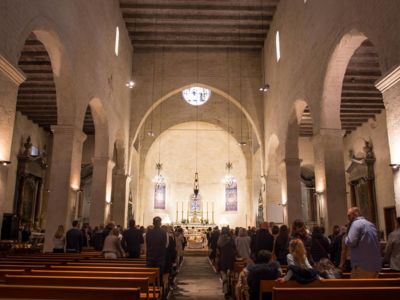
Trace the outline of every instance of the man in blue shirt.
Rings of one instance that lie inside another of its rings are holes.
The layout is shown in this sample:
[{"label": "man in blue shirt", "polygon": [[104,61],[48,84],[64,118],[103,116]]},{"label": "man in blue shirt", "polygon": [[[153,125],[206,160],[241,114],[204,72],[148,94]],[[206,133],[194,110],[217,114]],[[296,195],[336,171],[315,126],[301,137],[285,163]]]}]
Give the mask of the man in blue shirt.
[{"label": "man in blue shirt", "polygon": [[345,244],[350,250],[350,254],[352,270],[351,278],[376,278],[381,268],[381,259],[379,242],[377,232],[375,225],[370,222],[360,215],[360,211],[358,207],[353,207],[348,210],[347,215],[350,222],[350,226],[347,237],[345,239]]}]

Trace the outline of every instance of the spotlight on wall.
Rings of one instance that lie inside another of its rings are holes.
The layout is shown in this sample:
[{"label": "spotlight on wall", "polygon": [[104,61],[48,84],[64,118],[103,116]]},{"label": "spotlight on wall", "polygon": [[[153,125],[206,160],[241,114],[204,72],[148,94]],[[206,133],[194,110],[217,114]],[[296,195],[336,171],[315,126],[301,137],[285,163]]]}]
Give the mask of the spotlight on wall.
[{"label": "spotlight on wall", "polygon": [[397,164],[393,163],[388,165],[391,167],[392,171],[398,171],[400,168],[400,164]]},{"label": "spotlight on wall", "polygon": [[147,135],[150,137],[154,137],[155,135],[155,134],[152,130],[148,130],[150,131],[147,131]]},{"label": "spotlight on wall", "polygon": [[135,86],[135,82],[131,80],[126,83],[126,87],[127,87],[131,89]]},{"label": "spotlight on wall", "polygon": [[262,92],[267,92],[269,90],[270,86],[267,84],[265,84],[259,88],[259,91]]},{"label": "spotlight on wall", "polygon": [[246,146],[247,144],[247,142],[245,141],[241,141],[237,144],[240,146]]},{"label": "spotlight on wall", "polygon": [[12,163],[11,162],[11,161],[0,160],[0,164],[4,166],[6,166]]}]

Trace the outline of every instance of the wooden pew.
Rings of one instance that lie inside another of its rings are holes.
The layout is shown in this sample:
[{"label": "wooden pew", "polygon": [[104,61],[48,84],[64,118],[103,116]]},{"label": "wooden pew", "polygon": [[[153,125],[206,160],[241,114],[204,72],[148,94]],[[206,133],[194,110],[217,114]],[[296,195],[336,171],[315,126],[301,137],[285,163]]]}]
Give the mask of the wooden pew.
[{"label": "wooden pew", "polygon": [[42,276],[65,276],[70,277],[72,276],[77,277],[81,276],[88,277],[109,277],[124,278],[129,277],[140,278],[144,277],[149,278],[149,284],[151,288],[151,292],[155,298],[159,294],[160,290],[160,286],[159,277],[158,273],[154,271],[140,272],[130,272],[108,271],[80,271],[78,272],[74,270],[38,270],[32,269],[27,275]]},{"label": "wooden pew", "polygon": [[336,300],[341,299],[345,300],[349,299],[354,300],[375,300],[379,299],[392,300],[398,300],[400,293],[400,287],[345,287],[323,288],[303,288],[300,290],[296,288],[273,287],[273,300],[288,300],[292,299],[301,300],[308,300],[312,299],[321,300],[319,299],[328,300]]},{"label": "wooden pew", "polygon": [[400,287],[400,279],[394,278],[389,279],[326,279],[316,280],[310,283],[306,284],[300,284],[293,280],[288,281],[282,284],[279,283],[274,280],[260,280],[260,299],[262,299],[262,293],[272,293],[274,288],[294,288],[301,291],[305,288],[324,288],[365,287],[387,287],[396,286]]},{"label": "wooden pew", "polygon": [[0,281],[4,281],[5,279],[5,275],[8,274],[22,274],[26,271],[23,269],[0,269]]},{"label": "wooden pew", "polygon": [[84,300],[140,300],[140,289],[136,288],[120,288],[98,287],[81,287],[59,286],[43,286],[21,285],[16,285],[0,284],[0,299],[54,299],[77,300],[77,299]]},{"label": "wooden pew", "polygon": [[8,284],[20,285],[27,284],[38,286],[36,285],[54,286],[65,286],[88,287],[104,287],[127,288],[140,288],[141,295],[141,299],[156,299],[156,295],[152,293],[150,298],[149,289],[149,277],[143,277],[142,278],[136,277],[97,277],[75,276],[52,276],[18,275],[5,275],[5,282]]},{"label": "wooden pew", "polygon": [[76,262],[67,262],[66,265],[71,266],[103,266],[108,267],[106,266],[126,267],[144,267],[146,266],[146,262],[129,262],[125,263],[123,262],[119,263],[118,261],[108,262],[93,262],[80,261]]}]

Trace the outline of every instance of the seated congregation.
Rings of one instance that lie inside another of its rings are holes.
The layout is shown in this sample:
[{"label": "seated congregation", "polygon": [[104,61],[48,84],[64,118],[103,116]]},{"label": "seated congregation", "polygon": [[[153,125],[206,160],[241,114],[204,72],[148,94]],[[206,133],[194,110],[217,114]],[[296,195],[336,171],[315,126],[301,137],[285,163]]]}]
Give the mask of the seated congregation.
[{"label": "seated congregation", "polygon": [[285,225],[278,226],[273,223],[263,222],[258,230],[241,228],[234,230],[224,227],[220,231],[217,227],[209,231],[208,237],[210,250],[209,259],[220,273],[223,283],[223,291],[226,298],[245,299],[289,299],[294,295],[299,299],[308,299],[322,297],[326,300],[346,296],[356,299],[376,299],[378,295],[385,296],[385,300],[398,297],[400,290],[400,218],[397,218],[397,229],[390,234],[384,251],[382,251],[375,225],[370,222],[360,215],[360,211],[356,206],[348,210],[348,217],[349,223],[342,227],[334,226],[332,234],[326,237],[324,227],[315,226],[311,233],[302,220],[295,220],[290,229]]}]

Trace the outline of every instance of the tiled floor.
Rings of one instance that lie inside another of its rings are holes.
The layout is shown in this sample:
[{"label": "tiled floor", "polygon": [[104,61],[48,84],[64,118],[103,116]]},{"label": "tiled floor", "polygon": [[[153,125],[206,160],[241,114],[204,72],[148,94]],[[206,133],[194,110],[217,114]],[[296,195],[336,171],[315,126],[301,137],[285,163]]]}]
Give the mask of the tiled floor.
[{"label": "tiled floor", "polygon": [[189,256],[185,257],[183,265],[181,270],[177,277],[177,288],[173,291],[173,295],[169,300],[221,300],[225,298],[222,292],[222,285],[218,275],[213,270],[206,256]]}]

